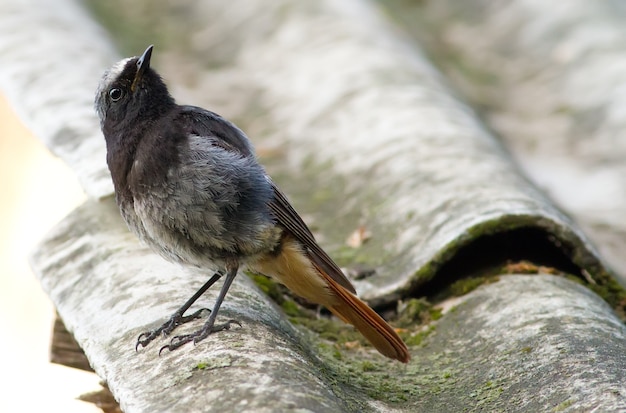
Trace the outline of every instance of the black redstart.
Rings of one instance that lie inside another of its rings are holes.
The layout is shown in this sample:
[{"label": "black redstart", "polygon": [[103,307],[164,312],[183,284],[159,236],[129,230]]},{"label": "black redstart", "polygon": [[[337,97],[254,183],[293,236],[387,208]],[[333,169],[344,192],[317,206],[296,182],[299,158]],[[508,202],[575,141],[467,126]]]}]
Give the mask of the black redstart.
[{"label": "black redstart", "polygon": [[168,321],[158,328],[140,335],[136,347],[147,345],[160,334],[168,335],[179,325],[199,317],[201,310],[185,317],[184,312],[213,284],[225,274],[225,281],[208,319],[201,329],[191,334],[176,336],[163,349],[173,350],[189,342],[198,342],[214,332],[229,328],[231,321],[215,324],[219,309],[240,267],[272,277],[301,297],[324,306],[342,320],[355,326],[379,352],[390,358],[408,363],[410,356],[407,347],[394,330],[365,303],[356,297],[354,288],[338,267],[317,243],[308,227],[258,162],[249,139],[234,124],[214,113],[198,107],[177,105],[160,76],[149,66],[153,47],[149,46],[142,56],[121,60],[105,73],[96,92],[95,105],[107,146],[107,161],[115,188],[116,200],[122,215],[131,231],[163,257],[171,261],[202,268],[211,268],[217,271]]}]

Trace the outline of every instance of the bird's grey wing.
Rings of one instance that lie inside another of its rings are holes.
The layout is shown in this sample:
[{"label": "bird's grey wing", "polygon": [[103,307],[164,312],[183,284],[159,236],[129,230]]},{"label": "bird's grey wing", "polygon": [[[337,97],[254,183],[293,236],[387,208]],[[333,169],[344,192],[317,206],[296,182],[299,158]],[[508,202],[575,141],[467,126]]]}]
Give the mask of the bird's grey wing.
[{"label": "bird's grey wing", "polygon": [[302,219],[291,205],[284,194],[278,189],[274,183],[270,181],[273,189],[274,195],[269,204],[270,209],[276,218],[278,223],[290,232],[305,248],[311,260],[335,281],[353,293],[356,293],[355,289],[337,265],[319,245],[315,240],[313,235]]},{"label": "bird's grey wing", "polygon": [[[275,185],[268,177],[273,194],[270,198],[268,205],[278,224],[288,230],[306,249],[311,260],[337,282],[354,294],[355,289],[336,264],[316,242],[312,233],[281,191]],[[214,113],[201,108],[190,106],[184,106],[181,111],[181,115],[187,118],[191,128],[188,133],[201,137],[210,137],[210,143],[230,152],[237,152],[247,158],[254,159],[254,153],[251,143],[244,133],[229,121]],[[258,184],[259,189],[265,185]]]},{"label": "bird's grey wing", "polygon": [[254,156],[254,152],[251,143],[244,133],[231,122],[215,113],[199,107],[191,106],[182,106],[180,113],[184,120],[181,124],[188,125],[189,130],[186,132],[191,135],[204,136],[216,138],[214,143],[223,147],[228,150],[234,150],[246,157]]}]

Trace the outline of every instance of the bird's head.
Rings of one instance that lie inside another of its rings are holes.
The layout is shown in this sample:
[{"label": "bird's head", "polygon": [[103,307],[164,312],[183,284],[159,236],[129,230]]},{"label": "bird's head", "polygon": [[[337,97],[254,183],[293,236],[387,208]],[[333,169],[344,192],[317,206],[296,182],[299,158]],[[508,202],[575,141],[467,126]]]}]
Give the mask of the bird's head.
[{"label": "bird's head", "polygon": [[94,107],[100,119],[101,126],[104,130],[107,125],[112,127],[119,126],[124,126],[159,114],[170,107],[174,102],[160,76],[149,66],[153,48],[151,44],[141,56],[123,59],[115,64],[104,73],[96,92]]}]

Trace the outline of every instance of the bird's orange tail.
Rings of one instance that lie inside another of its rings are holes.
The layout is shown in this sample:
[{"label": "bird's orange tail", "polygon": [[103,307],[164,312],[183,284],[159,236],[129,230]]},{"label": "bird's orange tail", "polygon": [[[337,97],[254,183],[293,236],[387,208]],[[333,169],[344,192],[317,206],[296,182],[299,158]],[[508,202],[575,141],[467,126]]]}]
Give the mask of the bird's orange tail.
[{"label": "bird's orange tail", "polygon": [[316,266],[319,273],[323,276],[331,290],[337,298],[336,302],[327,307],[332,313],[344,321],[352,325],[382,354],[390,358],[406,363],[411,359],[406,345],[389,324],[364,302],[341,286],[333,279]]},{"label": "bird's orange tail", "polygon": [[280,255],[268,255],[251,264],[251,268],[260,273],[270,275],[285,285],[294,293],[311,301],[325,306],[334,314],[345,322],[351,324],[382,354],[388,357],[405,363],[410,360],[410,355],[406,346],[402,340],[392,328],[373,310],[364,302],[341,285],[303,252],[303,248],[297,241],[288,238],[283,241]]}]

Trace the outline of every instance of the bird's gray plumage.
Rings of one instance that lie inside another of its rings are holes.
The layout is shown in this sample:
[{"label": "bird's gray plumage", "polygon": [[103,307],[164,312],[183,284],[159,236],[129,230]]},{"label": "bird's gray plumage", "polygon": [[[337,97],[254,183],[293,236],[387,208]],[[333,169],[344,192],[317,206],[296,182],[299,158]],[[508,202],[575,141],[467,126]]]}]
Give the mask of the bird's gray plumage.
[{"label": "bird's gray plumage", "polygon": [[[121,60],[105,73],[97,89],[95,104],[107,145],[107,160],[115,187],[117,203],[128,226],[135,234],[168,260],[199,266],[224,267],[226,262],[245,264],[262,254],[278,252],[281,238],[287,232],[296,238],[313,261],[349,291],[354,292],[353,287],[330,257],[319,247],[309,229],[257,161],[252,145],[244,133],[229,121],[214,113],[198,107],[177,105],[159,75],[149,67],[142,69],[140,57]],[[114,102],[110,94],[114,88],[123,91],[122,98]]]},{"label": "bird's gray plumage", "polygon": [[[138,235],[160,253],[171,260],[198,266],[222,265],[223,260],[236,258],[238,262],[272,250],[278,243],[280,231],[275,228],[275,223],[267,208],[272,195],[271,185],[266,178],[263,170],[253,157],[245,157],[237,152],[229,151],[214,143],[216,138],[209,136],[188,135],[177,147],[178,161],[167,170],[163,176],[137,190],[133,190],[133,205],[125,208],[124,218],[137,221]],[[142,165],[134,165],[138,170]]]},{"label": "bird's gray plumage", "polygon": [[[146,95],[160,91],[149,91],[140,84],[134,92],[125,90],[127,101],[112,102],[108,95],[112,87],[128,88],[134,77],[137,58],[122,60],[105,73],[97,90],[95,103],[107,144],[107,158],[116,189],[116,199],[122,215],[128,226],[136,235],[168,260],[204,267],[224,268],[224,261],[234,259],[240,264],[260,253],[271,251],[278,243],[281,234],[267,205],[273,196],[272,183],[255,158],[252,146],[245,134],[227,120],[212,112],[196,107],[175,105],[157,74],[151,70],[143,76],[154,76],[152,84],[162,85],[161,98],[167,111],[136,111],[128,110],[133,100],[148,101],[151,97]],[[115,105],[122,106],[122,110],[116,111]]]}]

